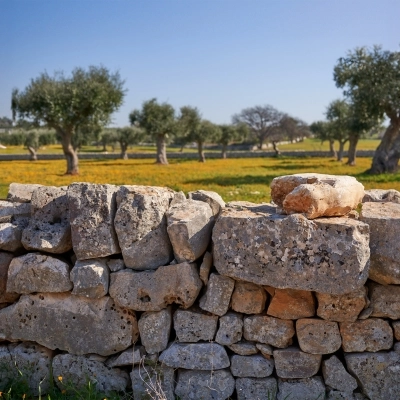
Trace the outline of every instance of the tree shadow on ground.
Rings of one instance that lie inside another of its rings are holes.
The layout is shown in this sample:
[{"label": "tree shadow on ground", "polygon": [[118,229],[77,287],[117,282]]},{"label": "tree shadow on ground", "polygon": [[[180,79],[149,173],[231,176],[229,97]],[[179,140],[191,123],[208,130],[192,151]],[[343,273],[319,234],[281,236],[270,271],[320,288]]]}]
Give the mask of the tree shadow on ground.
[{"label": "tree shadow on ground", "polygon": [[237,186],[246,185],[261,184],[270,186],[271,181],[279,175],[257,175],[235,176],[231,176],[221,175],[216,177],[191,180],[183,182],[186,184],[191,184],[208,185],[213,184],[221,186]]}]

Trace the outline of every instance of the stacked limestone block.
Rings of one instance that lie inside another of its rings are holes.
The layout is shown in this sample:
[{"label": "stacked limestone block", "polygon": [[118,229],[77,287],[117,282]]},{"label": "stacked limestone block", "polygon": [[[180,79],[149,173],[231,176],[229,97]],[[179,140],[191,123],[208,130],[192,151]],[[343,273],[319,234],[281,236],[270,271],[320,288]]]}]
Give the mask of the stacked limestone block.
[{"label": "stacked limestone block", "polygon": [[[399,259],[400,209],[396,196],[367,194],[354,178],[311,174],[276,178],[271,185],[274,204],[224,203],[218,194],[199,190],[185,195],[166,188],[75,183],[66,188],[11,184],[7,201],[0,202],[0,365],[0,392],[16,375],[15,365],[27,376],[33,394],[44,393],[49,389],[52,369],[56,384],[63,390],[71,383],[75,388],[85,386],[90,379],[103,393],[132,391],[134,399],[156,398],[179,399],[389,399],[400,398],[400,263]],[[364,201],[360,215],[353,211],[365,197]]]}]

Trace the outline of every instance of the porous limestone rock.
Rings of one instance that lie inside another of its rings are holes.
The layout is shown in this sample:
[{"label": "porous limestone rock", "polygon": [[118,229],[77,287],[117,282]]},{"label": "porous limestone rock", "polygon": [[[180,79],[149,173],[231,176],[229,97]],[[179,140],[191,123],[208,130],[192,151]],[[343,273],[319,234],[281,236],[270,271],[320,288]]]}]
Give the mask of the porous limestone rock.
[{"label": "porous limestone rock", "polygon": [[31,202],[32,193],[43,185],[37,184],[30,184],[10,183],[9,188],[7,196],[7,200],[11,202],[23,203],[27,203]]},{"label": "porous limestone rock", "polygon": [[166,309],[154,312],[146,312],[142,314],[138,322],[138,326],[142,345],[144,345],[147,353],[152,354],[161,352],[167,348],[172,322],[172,314],[171,307],[167,307]]},{"label": "porous limestone rock", "polygon": [[8,222],[0,223],[0,250],[12,252],[16,252],[24,248],[21,242],[23,230],[28,226],[29,220],[28,218],[10,218],[10,221],[14,222]]},{"label": "porous limestone rock", "polygon": [[226,400],[233,394],[235,387],[235,380],[229,370],[223,369],[222,370],[204,371],[178,370],[178,377],[175,392],[179,399],[184,400]]},{"label": "porous limestone rock", "polygon": [[179,264],[171,265],[161,267],[154,271],[135,272],[130,269],[124,270],[111,274],[109,293],[118,305],[138,311],[159,311],[164,308],[173,303],[179,304],[184,308],[188,308],[193,305],[202,287],[202,283],[199,277],[195,264],[183,263]]},{"label": "porous limestone rock", "polygon": [[63,260],[48,255],[36,253],[28,253],[22,256],[13,258],[9,266],[8,274],[7,289],[8,292],[13,292],[22,294],[26,294],[38,292],[66,292],[72,289],[72,284],[69,277],[70,271],[70,266]]},{"label": "porous limestone rock", "polygon": [[358,320],[351,323],[344,322],[340,323],[340,331],[342,338],[342,347],[345,352],[362,352],[366,351],[371,352],[376,352],[382,350],[387,350],[391,348],[393,344],[393,332],[388,322],[382,319],[374,318],[370,318],[365,320]]},{"label": "porous limestone rock", "polygon": [[400,362],[400,352],[391,351],[389,352],[365,353],[345,354],[345,359],[348,370],[352,375],[356,377],[361,387],[363,393],[370,399],[379,400],[396,399],[400,398],[400,382],[399,378]]},{"label": "porous limestone rock", "polygon": [[105,185],[86,183],[72,183],[68,188],[68,201],[72,238],[72,243],[74,251],[78,260],[104,257],[121,252],[113,223],[116,211],[116,195],[118,187],[111,185]]},{"label": "porous limestone rock", "polygon": [[43,293],[32,295],[22,295],[18,302],[0,311],[0,339],[34,341],[51,349],[58,349],[67,351],[72,354],[80,355],[91,353],[107,356],[126,349],[138,338],[138,332],[136,318],[134,313],[117,307],[111,298],[105,297],[98,299],[89,299],[79,296],[75,296],[68,293]]},{"label": "porous limestone rock", "polygon": [[363,203],[360,215],[360,220],[366,223],[370,226],[370,269],[369,278],[381,284],[400,284],[400,260],[398,256],[400,249],[400,242],[398,239],[400,236],[400,204],[393,203],[389,202],[385,203],[371,203]]},{"label": "porous limestone rock", "polygon": [[392,320],[400,319],[400,286],[394,285],[381,285],[371,282],[368,286],[368,290],[371,303],[370,304],[372,310],[371,317],[380,317],[394,319]]},{"label": "porous limestone rock", "polygon": [[269,359],[264,358],[262,355],[253,355],[249,356],[233,355],[231,358],[231,372],[234,377],[242,377],[264,378],[269,376],[273,373],[274,367],[274,361]]},{"label": "porous limestone rock", "polygon": [[225,206],[225,203],[221,196],[217,193],[212,191],[198,190],[197,191],[189,192],[188,194],[188,198],[193,200],[202,201],[208,204],[211,208],[214,216],[216,217]]},{"label": "porous limestone rock", "polygon": [[206,285],[207,285],[210,273],[213,263],[212,255],[211,253],[207,251],[204,255],[202,262],[200,266],[199,273],[200,278],[205,286]]},{"label": "porous limestone rock", "polygon": [[190,262],[194,261],[203,255],[207,248],[211,238],[212,229],[214,224],[214,218],[211,207],[206,203],[195,200],[187,200],[184,202],[172,205],[166,214],[168,226],[167,229],[169,237],[173,247],[175,258],[178,262]]},{"label": "porous limestone rock", "polygon": [[292,344],[292,337],[294,336],[295,332],[293,321],[289,320],[282,320],[277,318],[264,315],[255,315],[244,318],[244,326],[243,335],[246,340],[268,344],[280,348],[284,348]]},{"label": "porous limestone rock", "polygon": [[255,354],[257,354],[259,351],[254,342],[250,342],[243,340],[238,342],[237,342],[227,346],[230,350],[236,354],[243,356],[247,356]]},{"label": "porous limestone rock", "polygon": [[315,316],[315,300],[312,293],[308,291],[289,289],[275,289],[274,294],[268,307],[267,314],[282,319],[297,319]]},{"label": "porous limestone rock", "polygon": [[112,272],[116,272],[126,268],[123,260],[121,259],[108,259],[106,263],[111,273]]},{"label": "porous limestone rock", "polygon": [[11,303],[17,300],[20,294],[7,292],[7,288],[8,274],[9,266],[14,256],[10,253],[0,251],[0,304],[5,303]]},{"label": "porous limestone rock", "polygon": [[236,378],[236,386],[237,400],[254,400],[258,399],[275,400],[277,392],[277,382],[275,378],[270,377],[266,378]]},{"label": "porous limestone rock", "polygon": [[22,236],[22,244],[28,250],[37,250],[57,254],[65,253],[72,249],[71,230],[69,219],[69,214],[67,193],[67,189],[63,187],[42,186],[36,189],[32,195],[31,206],[32,216],[27,227],[24,230]]},{"label": "porous limestone rock", "polygon": [[136,365],[143,361],[146,353],[144,346],[134,346],[129,348],[118,354],[110,357],[106,360],[105,365],[109,368],[119,367],[124,366],[129,366]]},{"label": "porous limestone rock", "polygon": [[216,222],[213,232],[213,252],[214,264],[219,274],[261,285],[267,285],[282,289],[287,288],[335,294],[349,293],[363,286],[368,276],[369,266],[369,228],[367,224],[348,218],[322,218],[311,221],[299,214],[284,216],[275,213],[275,207],[268,205],[254,205],[225,208]]},{"label": "porous limestone rock", "polygon": [[322,371],[324,379],[326,385],[341,392],[352,393],[358,386],[356,379],[348,373],[340,360],[334,354],[328,359],[322,361]]},{"label": "porous limestone rock", "polygon": [[317,376],[313,376],[313,377],[305,379],[292,379],[286,380],[278,379],[278,391],[277,400],[288,400],[295,394],[294,400],[310,400],[325,399],[325,386],[321,377]]},{"label": "porous limestone rock", "polygon": [[338,323],[331,321],[327,321],[314,318],[306,318],[304,319],[300,319],[296,321],[296,334],[301,350],[308,353],[315,354],[328,354],[336,352],[341,346],[341,338]]},{"label": "porous limestone rock", "polygon": [[204,310],[220,316],[223,316],[228,310],[231,298],[232,293],[234,289],[235,284],[234,280],[228,277],[213,273],[212,273],[209,278],[206,289],[204,295],[200,298],[199,303],[200,307]]},{"label": "porous limestone rock", "polygon": [[237,281],[232,295],[231,301],[232,305],[231,306],[234,311],[246,314],[258,314],[264,311],[267,298],[267,294],[265,290],[260,286],[252,283],[246,282]]},{"label": "porous limestone rock", "polygon": [[125,391],[128,385],[129,379],[128,373],[118,368],[108,369],[102,362],[91,360],[84,356],[68,354],[60,354],[54,357],[52,364],[52,370],[55,382],[60,390],[65,390],[71,394],[77,391],[87,389],[89,381],[98,391],[106,394],[113,391],[118,392]]},{"label": "porous limestone rock", "polygon": [[22,203],[12,203],[14,202],[0,200],[0,223],[7,222],[12,222],[13,218],[21,217],[25,217],[29,218],[31,215],[31,208],[30,204]]},{"label": "porous limestone rock", "polygon": [[222,345],[230,345],[237,342],[241,340],[242,336],[243,328],[243,315],[233,312],[228,312],[228,313],[219,318],[219,327],[216,336],[215,341]]},{"label": "porous limestone rock", "polygon": [[353,177],[349,176],[340,176],[312,173],[302,173],[274,178],[271,183],[271,196],[273,201],[288,214],[299,213],[304,213],[307,218],[312,219],[323,216],[342,216],[355,209],[362,200],[364,196],[364,186]]},{"label": "porous limestone rock", "polygon": [[339,295],[334,295],[323,293],[316,293],[318,303],[317,314],[320,317],[326,320],[341,322],[353,322],[357,320],[357,318],[361,312],[367,305],[366,287],[362,287],[347,294]]},{"label": "porous limestone rock", "polygon": [[392,189],[388,190],[382,189],[369,189],[371,190],[366,190],[362,201],[363,203],[370,202],[387,202],[400,203],[400,192],[396,190]]},{"label": "porous limestone rock", "polygon": [[93,259],[87,260],[77,261],[71,271],[70,276],[73,286],[72,294],[96,299],[104,296],[108,293],[110,272],[105,259]]},{"label": "porous limestone rock", "polygon": [[159,361],[170,367],[197,370],[206,370],[210,371],[222,369],[230,366],[230,362],[228,356],[224,347],[216,343],[213,342],[209,343],[173,343],[167,349],[163,351],[159,358]]},{"label": "porous limestone rock", "polygon": [[174,327],[177,337],[180,342],[187,342],[210,341],[214,340],[215,334],[217,329],[218,317],[215,315],[209,315],[191,310],[183,310],[179,309],[175,311],[173,318],[174,320]]},{"label": "porous limestone rock", "polygon": [[114,223],[125,264],[128,268],[132,268],[136,270],[156,269],[160,266],[168,264],[174,257],[171,243],[167,231],[167,220],[166,213],[170,206],[170,202],[174,198],[175,192],[168,188],[145,186],[121,186],[118,191],[117,196],[117,210]]}]

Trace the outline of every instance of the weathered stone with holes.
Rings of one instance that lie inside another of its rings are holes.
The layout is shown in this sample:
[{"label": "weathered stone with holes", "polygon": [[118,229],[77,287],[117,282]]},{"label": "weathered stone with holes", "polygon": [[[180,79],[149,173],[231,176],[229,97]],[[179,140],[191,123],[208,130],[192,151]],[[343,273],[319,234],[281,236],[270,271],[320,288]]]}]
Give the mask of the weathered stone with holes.
[{"label": "weathered stone with holes", "polygon": [[341,346],[341,338],[338,323],[331,321],[327,321],[314,318],[307,318],[305,319],[300,319],[296,321],[296,333],[299,344],[302,351],[313,354],[328,354],[336,352]]},{"label": "weathered stone with holes", "polygon": [[29,222],[28,218],[19,217],[17,218],[12,218],[9,220],[14,222],[8,222],[0,223],[0,250],[14,252],[21,250],[23,246],[21,242],[23,230],[28,226]]},{"label": "weathered stone with holes", "polygon": [[216,343],[210,342],[212,343],[194,343],[192,344],[176,343],[171,344],[159,357],[159,361],[170,367],[197,370],[206,370],[211,371],[225,368],[230,366],[230,362],[228,356],[224,347]]},{"label": "weathered stone with holes", "polygon": [[227,313],[229,306],[231,298],[232,293],[234,289],[235,284],[234,280],[228,277],[213,273],[210,276],[207,286],[205,294],[200,298],[199,303],[200,307],[204,310],[220,316],[222,316]]},{"label": "weathered stone with holes", "polygon": [[214,216],[218,216],[218,215],[225,206],[225,203],[221,196],[217,193],[212,191],[199,190],[197,191],[189,192],[188,194],[188,198],[191,199],[204,202],[208,204],[211,208]]},{"label": "weathered stone with holes", "polygon": [[350,293],[339,295],[334,295],[323,293],[316,293],[318,303],[317,314],[320,317],[326,320],[341,322],[354,322],[367,304],[366,287],[362,287]]},{"label": "weathered stone with holes", "polygon": [[71,230],[69,219],[69,213],[67,191],[66,187],[43,186],[38,188],[33,192],[31,203],[32,216],[28,225],[24,230],[22,236],[22,244],[28,250],[37,250],[55,254],[59,254],[67,252],[72,249]]},{"label": "weathered stone with holes", "polygon": [[214,339],[217,328],[218,318],[216,315],[209,315],[191,310],[183,310],[179,309],[175,311],[173,318],[174,320],[174,327],[177,337],[180,342],[187,342],[210,341]]},{"label": "weathered stone with holes", "polygon": [[246,340],[268,344],[280,348],[284,348],[292,344],[292,337],[294,336],[295,332],[293,321],[289,320],[285,320],[263,315],[255,315],[244,318],[244,326],[243,335]]},{"label": "weathered stone with holes", "polygon": [[265,358],[261,355],[253,355],[249,356],[233,355],[231,358],[231,371],[233,376],[238,377],[242,377],[264,378],[269,376],[273,373],[274,367],[274,361]]},{"label": "weathered stone with holes", "polygon": [[117,355],[109,357],[104,364],[109,368],[125,366],[130,366],[139,364],[142,360],[146,353],[144,346],[134,346],[127,349]]},{"label": "weathered stone with holes", "polygon": [[232,295],[232,303],[231,308],[235,311],[246,314],[258,314],[264,311],[267,298],[267,294],[265,290],[261,287],[252,283],[246,282],[237,281],[235,284],[235,288]]},{"label": "weathered stone with holes", "polygon": [[200,399],[205,400],[226,400],[233,394],[235,387],[235,380],[229,370],[223,369],[222,370],[204,371],[178,370],[178,377],[175,392],[179,399],[184,400],[196,400]]},{"label": "weathered stone with holes", "polygon": [[204,255],[202,262],[200,266],[199,273],[200,278],[205,286],[206,285],[207,285],[210,273],[211,267],[212,269],[213,261],[212,255],[210,252],[206,252]]},{"label": "weathered stone with holes", "polygon": [[362,201],[363,203],[370,202],[387,202],[400,203],[400,192],[396,190],[392,189],[388,190],[382,189],[373,189],[369,190],[366,190]]},{"label": "weathered stone with holes", "polygon": [[65,261],[51,256],[34,252],[36,253],[28,253],[22,256],[13,258],[9,266],[8,274],[7,289],[8,292],[13,292],[22,294],[26,294],[38,292],[66,292],[72,289],[72,284],[70,280],[70,267]]},{"label": "weathered stone with holes", "polygon": [[12,203],[14,202],[0,200],[0,223],[13,222],[13,219],[19,217],[24,217],[29,218],[31,215],[31,205],[24,203]]},{"label": "weathered stone with holes", "polygon": [[116,272],[126,268],[123,260],[121,259],[110,259],[106,262],[110,272]]},{"label": "weathered stone with holes", "polygon": [[254,342],[242,341],[238,341],[240,342],[237,342],[227,346],[231,351],[239,355],[244,356],[248,356],[250,355],[257,354],[259,351]]},{"label": "weathered stone with holes", "polygon": [[62,377],[62,380],[55,379],[56,384],[60,390],[65,390],[71,394],[75,391],[87,390],[89,381],[100,392],[107,394],[112,391],[119,392],[125,391],[128,385],[129,379],[128,373],[117,368],[110,369],[105,366],[102,362],[91,360],[84,356],[68,354],[60,354],[54,357],[52,364],[52,372],[55,377]]},{"label": "weathered stone with holes", "polygon": [[395,399],[400,398],[400,382],[399,378],[400,362],[400,352],[391,351],[389,352],[365,353],[345,354],[345,359],[348,371],[357,378],[363,393],[370,399],[378,400]]},{"label": "weathered stone with holes", "polygon": [[273,201],[288,214],[299,213],[304,213],[307,218],[312,219],[323,216],[342,216],[355,209],[362,200],[364,196],[364,186],[352,176],[340,176],[312,173],[304,173],[277,177],[273,179],[271,183],[271,196]]},{"label": "weathered stone with holes", "polygon": [[371,262],[369,278],[381,284],[400,284],[400,260],[398,256],[400,249],[400,242],[398,239],[400,235],[400,204],[388,202],[386,203],[364,203],[360,215],[360,220],[366,223],[370,226],[370,250],[371,254],[370,258]]},{"label": "weathered stone with holes", "polygon": [[180,264],[171,265],[161,267],[154,271],[135,272],[129,269],[124,270],[111,274],[111,279],[109,291],[110,295],[118,305],[138,311],[159,311],[164,308],[173,303],[179,304],[184,308],[188,308],[193,305],[199,293],[202,286],[195,264],[182,263]]},{"label": "weathered stone with holes", "polygon": [[326,388],[321,377],[317,376],[315,376],[305,379],[292,379],[286,380],[278,379],[278,391],[277,400],[289,400],[295,393],[295,400],[317,400],[325,398],[325,392]]},{"label": "weathered stone with holes", "polygon": [[30,184],[10,183],[8,193],[7,200],[11,202],[23,203],[27,203],[31,202],[32,193],[37,189],[43,186],[39,184]]},{"label": "weathered stone with holes", "polygon": [[113,223],[116,211],[116,195],[118,187],[111,185],[105,185],[86,183],[73,183],[68,188],[68,204],[69,206],[73,248],[78,260],[97,258],[104,257],[121,252]]},{"label": "weathered stone with holes", "polygon": [[299,214],[284,216],[275,213],[275,207],[268,205],[259,205],[238,206],[224,209],[216,222],[213,232],[213,250],[214,264],[219,274],[261,285],[267,285],[282,289],[287,288],[335,294],[349,293],[363,286],[368,276],[369,264],[369,228],[367,224],[347,218],[322,218],[311,221]]},{"label": "weathered stone with holes", "polygon": [[381,285],[371,282],[368,286],[369,296],[371,301],[370,306],[372,309],[371,317],[380,317],[394,319],[392,320],[400,319],[400,286],[394,285]]},{"label": "weathered stone with holes", "polygon": [[172,322],[172,314],[171,307],[166,307],[168,308],[155,312],[146,312],[142,314],[138,322],[138,325],[141,341],[145,348],[147,353],[152,354],[161,352],[167,348]]},{"label": "weathered stone with holes", "polygon": [[342,347],[345,352],[362,352],[366,351],[371,352],[376,352],[382,350],[387,350],[391,348],[393,344],[393,332],[388,322],[384,320],[376,318],[369,318],[371,319],[361,320],[352,323],[340,322],[340,331],[342,338]]},{"label": "weathered stone with holes", "polygon": [[236,391],[238,400],[257,400],[255,399],[275,400],[277,392],[277,382],[275,378],[270,377],[266,378],[236,378]]},{"label": "weathered stone with holes", "polygon": [[117,202],[118,208],[115,218],[114,223],[125,264],[129,268],[140,270],[156,269],[160,266],[168,264],[173,258],[172,246],[167,231],[167,220],[166,213],[175,194],[171,189],[159,187],[135,186],[121,186],[117,194]]},{"label": "weathered stone with holes", "polygon": [[14,256],[10,253],[0,251],[0,303],[11,303],[15,301],[20,297],[18,293],[7,292],[7,288],[8,274],[9,266]]},{"label": "weathered stone with holes", "polygon": [[216,342],[222,345],[230,345],[237,342],[241,340],[242,336],[243,328],[243,315],[233,312],[228,312],[228,313],[219,318],[219,328],[215,337]]},{"label": "weathered stone with holes", "polygon": [[167,213],[167,221],[168,225],[167,229],[169,237],[173,247],[175,258],[178,262],[190,262],[194,261],[203,255],[207,248],[211,238],[212,229],[214,224],[214,218],[211,207],[206,203],[195,200],[188,200],[171,206]]},{"label": "weathered stone with holes", "polygon": [[315,300],[312,293],[308,291],[289,289],[275,289],[275,292],[268,307],[267,314],[282,319],[297,319],[315,316]]},{"label": "weathered stone with holes", "polygon": [[64,350],[76,355],[94,353],[105,356],[113,354],[126,349],[138,338],[138,332],[136,318],[133,312],[121,309],[115,305],[112,299],[104,296],[100,299],[89,299],[64,293],[44,293],[33,295],[22,295],[18,302],[0,311],[0,339],[12,340],[34,341],[51,349],[57,349]]},{"label": "weathered stone with holes", "polygon": [[274,350],[273,355],[275,362],[276,373],[281,378],[289,379],[308,378],[316,374],[320,367],[322,356],[318,354],[311,354],[303,352],[297,347],[292,346],[287,348]]},{"label": "weathered stone with holes", "polygon": [[333,354],[329,359],[322,361],[322,371],[325,383],[325,384],[338,391],[352,393],[358,386],[356,379],[348,373],[340,360]]},{"label": "weathered stone with holes", "polygon": [[110,272],[105,259],[93,259],[87,260],[77,261],[71,271],[70,278],[73,283],[73,287],[72,294],[96,299],[105,296],[108,292],[110,276]]},{"label": "weathered stone with holes", "polygon": [[174,390],[175,382],[175,373],[174,369],[163,365],[154,364],[146,365],[146,364],[139,367],[134,367],[130,375],[132,383],[133,399],[136,400],[160,399],[167,400],[175,400]]}]

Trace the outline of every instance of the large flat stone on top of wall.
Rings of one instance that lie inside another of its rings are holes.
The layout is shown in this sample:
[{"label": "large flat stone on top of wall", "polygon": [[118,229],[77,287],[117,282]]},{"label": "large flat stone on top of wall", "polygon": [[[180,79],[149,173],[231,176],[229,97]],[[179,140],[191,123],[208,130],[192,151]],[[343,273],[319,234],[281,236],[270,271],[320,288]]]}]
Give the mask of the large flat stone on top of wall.
[{"label": "large flat stone on top of wall", "polygon": [[26,254],[22,256],[13,258],[9,266],[7,286],[7,291],[23,294],[39,292],[66,292],[72,289],[72,284],[70,280],[70,267],[66,262],[51,256],[34,252]]},{"label": "large flat stone on top of wall", "polygon": [[195,264],[183,263],[160,267],[154,271],[135,272],[129,269],[124,270],[111,274],[109,291],[110,295],[120,307],[126,307],[138,311],[159,311],[164,308],[173,303],[180,304],[184,308],[188,308],[193,305],[202,287],[202,283],[199,277]]},{"label": "large flat stone on top of wall", "polygon": [[277,382],[275,378],[267,377],[269,378],[236,378],[236,391],[238,400],[257,400],[255,399],[275,400],[277,392]]},{"label": "large flat stone on top of wall", "polygon": [[98,299],[89,299],[64,293],[43,293],[34,295],[22,295],[18,302],[0,311],[0,339],[11,340],[34,341],[51,349],[58,349],[67,351],[72,354],[81,355],[91,353],[107,356],[126,349],[138,338],[138,331],[136,318],[133,312],[118,308],[110,297],[105,297]]},{"label": "large flat stone on top of wall", "polygon": [[128,267],[136,270],[155,269],[163,265],[167,265],[173,258],[173,253],[172,246],[167,231],[167,218],[165,214],[169,208],[171,200],[175,197],[175,192],[168,188],[139,186],[121,186],[117,194],[117,204],[118,208],[115,218],[114,223],[125,264]]},{"label": "large flat stone on top of wall", "polygon": [[325,391],[326,389],[323,381],[321,377],[317,376],[313,376],[313,377],[305,379],[292,379],[286,380],[278,379],[278,387],[279,391],[278,393],[277,400],[319,400],[319,399],[323,400],[325,397]]},{"label": "large flat stone on top of wall", "polygon": [[225,206],[225,203],[221,196],[217,193],[212,191],[198,190],[197,191],[193,191],[188,193],[188,198],[191,199],[205,202],[209,204],[212,210],[214,216],[217,216],[220,212]]},{"label": "large flat stone on top of wall", "polygon": [[43,186],[39,184],[30,184],[10,183],[7,198],[8,201],[13,202],[24,203],[28,203],[31,201],[32,193],[38,188]]},{"label": "large flat stone on top of wall", "polygon": [[353,209],[355,209],[362,200],[364,196],[364,186],[353,177],[349,176],[340,176],[312,173],[302,173],[274,178],[271,183],[271,196],[273,201],[288,214],[299,213],[304,213],[307,218],[312,219],[323,216],[343,216]]},{"label": "large flat stone on top of wall", "polygon": [[391,351],[389,352],[365,353],[345,354],[345,359],[349,372],[356,377],[360,384],[363,393],[367,395],[369,399],[377,400],[400,399],[400,382],[399,378],[400,362],[400,352]]},{"label": "large flat stone on top of wall", "polygon": [[388,202],[384,203],[371,203],[363,203],[360,215],[360,220],[366,223],[370,226],[370,244],[371,262],[369,278],[381,284],[400,284],[400,259],[398,255],[400,251],[400,217],[400,204]]},{"label": "large flat stone on top of wall", "polygon": [[299,214],[284,216],[275,213],[275,207],[268,205],[243,205],[224,209],[216,222],[213,232],[213,250],[214,264],[219,274],[262,285],[267,285],[282,289],[287,288],[321,292],[333,294],[342,294],[351,292],[363,286],[368,276],[369,266],[369,228],[367,224],[348,218],[322,218],[312,221]]},{"label": "large flat stone on top of wall", "polygon": [[38,188],[33,192],[31,203],[32,216],[27,227],[23,230],[22,243],[27,250],[36,250],[59,254],[69,251],[72,247],[67,192],[66,187],[51,187],[43,186]]},{"label": "large flat stone on top of wall", "polygon": [[370,190],[366,190],[365,193],[364,197],[362,201],[363,203],[368,202],[389,202],[400,203],[400,192],[396,190],[392,189],[388,190],[382,189],[372,189]]},{"label": "large flat stone on top of wall", "polygon": [[0,303],[11,303],[17,300],[20,294],[15,293],[11,293],[7,292],[7,288],[8,274],[9,266],[14,256],[10,253],[0,251]]},{"label": "large flat stone on top of wall", "polygon": [[112,254],[116,254],[121,252],[113,223],[116,211],[116,195],[118,187],[111,185],[105,185],[86,183],[73,183],[68,188],[68,201],[70,213],[70,219],[72,238],[72,243],[74,251],[78,260],[105,257]]},{"label": "large flat stone on top of wall", "polygon": [[371,301],[370,306],[372,309],[371,317],[380,317],[394,319],[392,320],[400,319],[400,286],[394,285],[381,285],[371,282],[368,286],[369,296]]}]

